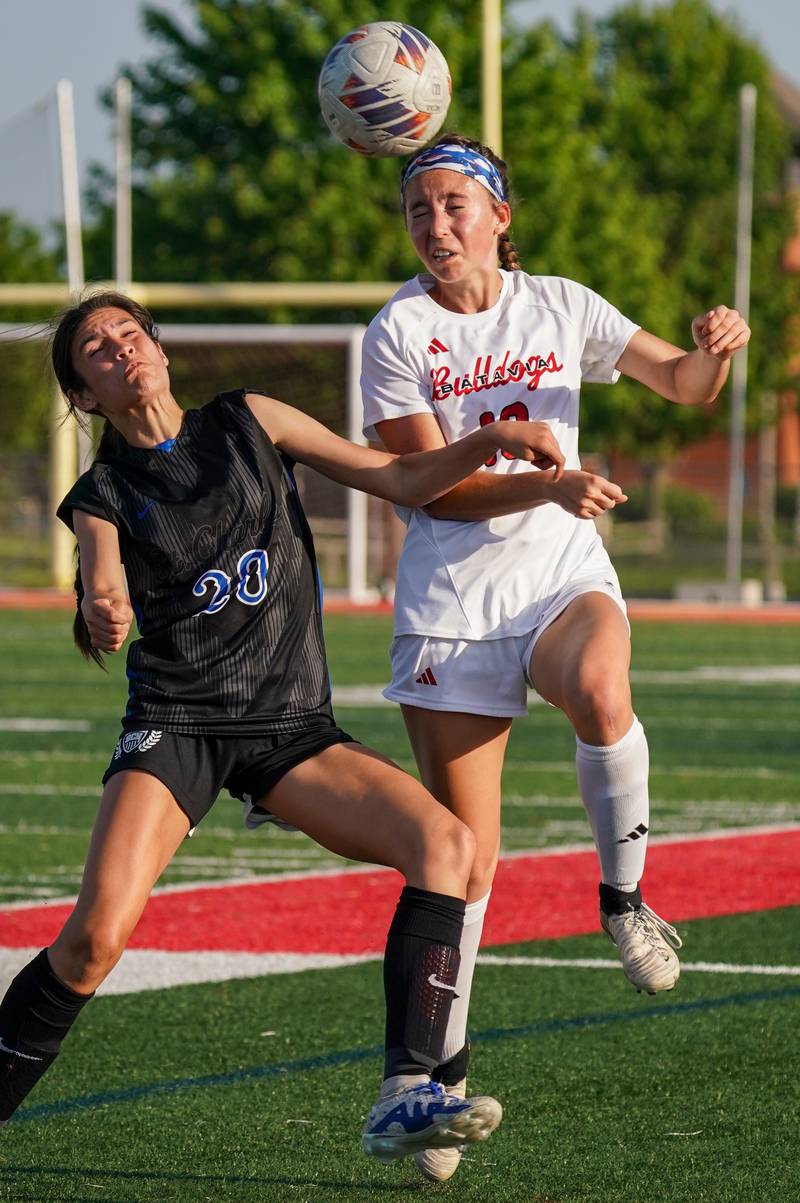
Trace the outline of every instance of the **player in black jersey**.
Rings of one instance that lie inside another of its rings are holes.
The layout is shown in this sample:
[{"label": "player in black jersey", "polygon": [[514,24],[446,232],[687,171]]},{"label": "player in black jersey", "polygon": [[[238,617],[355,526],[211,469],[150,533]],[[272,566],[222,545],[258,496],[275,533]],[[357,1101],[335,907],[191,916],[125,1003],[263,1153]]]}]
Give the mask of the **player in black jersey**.
[{"label": "player in black jersey", "polygon": [[96,459],[58,509],[78,538],[76,643],[89,656],[120,650],[135,614],[140,637],[128,651],[129,699],[121,736],[107,770],[78,903],[56,940],[17,975],[0,1005],[0,1124],[7,1120],[54,1059],[77,1014],[119,959],[154,884],[189,831],[202,819],[223,786],[246,802],[253,821],[273,819],[298,828],[341,856],[396,867],[406,880],[388,936],[385,955],[386,1045],[383,1087],[363,1133],[364,1150],[386,1160],[425,1148],[485,1139],[500,1121],[501,1107],[493,1098],[458,1099],[429,1078],[439,1060],[459,962],[459,945],[475,841],[468,829],[410,776],[339,729],[332,714],[313,543],[291,475],[298,460],[339,481],[404,505],[423,505],[455,485],[498,449],[560,472],[564,461],[546,424],[497,422],[437,451],[398,457],[346,442],[309,417],[263,394],[241,390],[222,394],[200,410],[183,412],[171,394],[167,360],[150,313],[121,294],[101,292],[65,312],[52,341],[55,372],[72,411],[102,415],[107,421]]}]

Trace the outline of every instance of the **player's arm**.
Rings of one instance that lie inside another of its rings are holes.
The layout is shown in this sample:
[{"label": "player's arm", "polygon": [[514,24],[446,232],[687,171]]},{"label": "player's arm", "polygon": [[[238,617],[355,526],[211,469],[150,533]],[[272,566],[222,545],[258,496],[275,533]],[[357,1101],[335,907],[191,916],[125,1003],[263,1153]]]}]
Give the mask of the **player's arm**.
[{"label": "player's arm", "polygon": [[80,555],[80,570],[84,593],[81,610],[87,626],[93,647],[104,652],[116,652],[121,648],[127,636],[133,616],[129,601],[124,571],[121,559],[117,528],[110,522],[77,509],[73,516],[74,529],[78,540]]},{"label": "player's arm", "polygon": [[[447,520],[478,521],[528,510],[549,502],[554,502],[580,518],[593,518],[627,499],[620,487],[600,475],[576,470],[567,470],[557,475],[555,471],[526,472],[503,474],[480,470],[474,473],[424,508],[434,517]],[[401,418],[385,420],[376,424],[376,431],[386,447],[398,455],[446,446],[440,426],[433,414],[416,414]]]},{"label": "player's arm", "polygon": [[456,442],[399,454],[375,450],[343,439],[309,416],[274,399],[255,394],[246,394],[247,404],[276,447],[295,459],[341,483],[405,506],[423,505],[446,492],[498,450],[551,469],[550,476],[559,477],[563,470],[563,456],[547,424],[524,422],[497,422],[483,428]]},{"label": "player's arm", "polygon": [[637,331],[629,341],[616,366],[624,374],[635,379],[663,397],[678,404],[691,405],[709,404],[715,400],[728,376],[731,357],[749,342],[751,329],[737,311],[723,306],[719,306],[695,318],[692,323],[692,336],[696,349],[688,353],[644,330]]}]

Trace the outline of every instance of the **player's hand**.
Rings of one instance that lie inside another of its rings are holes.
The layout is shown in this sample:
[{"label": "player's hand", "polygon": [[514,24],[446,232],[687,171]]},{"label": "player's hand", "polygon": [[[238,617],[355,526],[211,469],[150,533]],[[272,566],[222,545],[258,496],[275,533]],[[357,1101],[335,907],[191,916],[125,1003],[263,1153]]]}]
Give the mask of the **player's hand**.
[{"label": "player's hand", "polygon": [[131,606],[126,602],[118,599],[98,598],[91,600],[85,598],[81,607],[88,629],[92,646],[103,652],[116,652],[122,647],[130,628],[133,616]]},{"label": "player's hand", "polygon": [[556,502],[569,513],[583,519],[592,519],[624,502],[628,499],[619,486],[599,475],[579,470],[569,470],[564,472],[560,480],[553,479],[552,500]]},{"label": "player's hand", "polygon": [[692,322],[692,337],[698,349],[722,361],[730,359],[734,354],[748,343],[751,333],[750,327],[737,311],[720,305],[694,318]]},{"label": "player's hand", "polygon": [[544,470],[555,469],[553,480],[560,480],[564,472],[564,455],[548,423],[539,421],[526,421],[504,420],[490,423],[488,427],[496,447],[518,459],[533,463],[536,467]]}]

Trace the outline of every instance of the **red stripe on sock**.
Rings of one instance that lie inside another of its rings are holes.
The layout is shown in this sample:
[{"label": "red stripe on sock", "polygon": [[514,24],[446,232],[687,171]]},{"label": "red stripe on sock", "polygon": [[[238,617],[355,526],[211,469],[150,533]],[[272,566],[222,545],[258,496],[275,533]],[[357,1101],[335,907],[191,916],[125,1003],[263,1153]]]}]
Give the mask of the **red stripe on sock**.
[{"label": "red stripe on sock", "polygon": [[[379,870],[216,888],[202,887],[152,896],[128,947],[169,950],[218,950],[260,952],[380,953],[402,882],[394,871]],[[651,845],[642,889],[647,902],[669,922],[800,905],[800,831],[792,831]],[[483,946],[590,933],[598,930],[597,862],[593,852],[540,853],[501,860],[484,929]],[[71,905],[45,905],[0,912],[0,947],[40,947],[51,942],[72,910]]]}]

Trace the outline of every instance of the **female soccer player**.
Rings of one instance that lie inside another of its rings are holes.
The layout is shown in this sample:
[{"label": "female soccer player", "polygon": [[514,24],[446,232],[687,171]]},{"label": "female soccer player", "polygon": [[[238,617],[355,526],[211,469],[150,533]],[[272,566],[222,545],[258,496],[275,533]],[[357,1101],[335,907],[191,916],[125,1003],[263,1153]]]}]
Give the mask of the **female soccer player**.
[{"label": "female soccer player", "polygon": [[[396,453],[436,449],[499,420],[534,418],[549,423],[567,458],[564,475],[494,454],[477,472],[434,502],[409,513],[396,590],[391,682],[385,696],[400,702],[422,779],[434,795],[470,826],[478,843],[467,899],[456,1002],[451,1011],[445,1053],[450,1062],[436,1073],[456,1093],[465,1092],[466,1020],[471,979],[499,849],[500,777],[512,718],[526,713],[526,684],[565,713],[576,731],[578,781],[601,863],[600,922],[619,950],[624,972],[637,989],[652,993],[673,988],[679,974],[677,933],[642,902],[640,890],[648,831],[648,746],[631,704],[629,627],[619,581],[591,520],[627,499],[616,483],[581,469],[577,450],[580,380],[613,382],[624,372],[675,403],[697,405],[713,402],[726,378],[731,356],[748,342],[750,330],[736,311],[718,306],[692,321],[694,349],[690,354],[640,329],[599,296],[572,280],[526,275],[508,233],[511,217],[506,166],[490,149],[456,135],[447,135],[409,160],[401,176],[405,223],[425,272],[406,283],[373,320],[364,339],[362,382],[366,431]],[[429,1177],[448,1178],[458,1163],[458,1151],[416,1157]]]},{"label": "female soccer player", "polygon": [[0,1004],[0,1123],[6,1121],[54,1059],[74,1019],[117,961],[154,885],[187,834],[205,816],[223,785],[253,808],[255,818],[273,818],[301,829],[339,855],[396,867],[406,880],[387,940],[384,974],[387,1012],[384,1084],[362,1136],[365,1151],[387,1160],[430,1145],[485,1139],[500,1121],[501,1107],[493,1098],[459,1099],[429,1080],[439,1060],[455,979],[474,840],[468,828],[408,775],[337,728],[331,709],[313,545],[292,478],[292,462],[301,460],[339,481],[409,505],[425,504],[476,468],[491,453],[519,454],[560,468],[564,460],[546,425],[500,423],[445,449],[399,457],[352,445],[307,416],[262,394],[240,390],[223,394],[201,409],[184,413],[172,396],[166,358],[150,313],[123,295],[101,292],[65,312],[55,333],[52,350],[55,373],[72,410],[102,415],[107,422],[97,459],[65,498],[58,512],[79,538],[77,642],[93,658],[122,647],[135,612],[140,635],[128,655],[129,698],[121,736],[103,780],[105,785],[77,906],[52,944],[19,973]]}]

